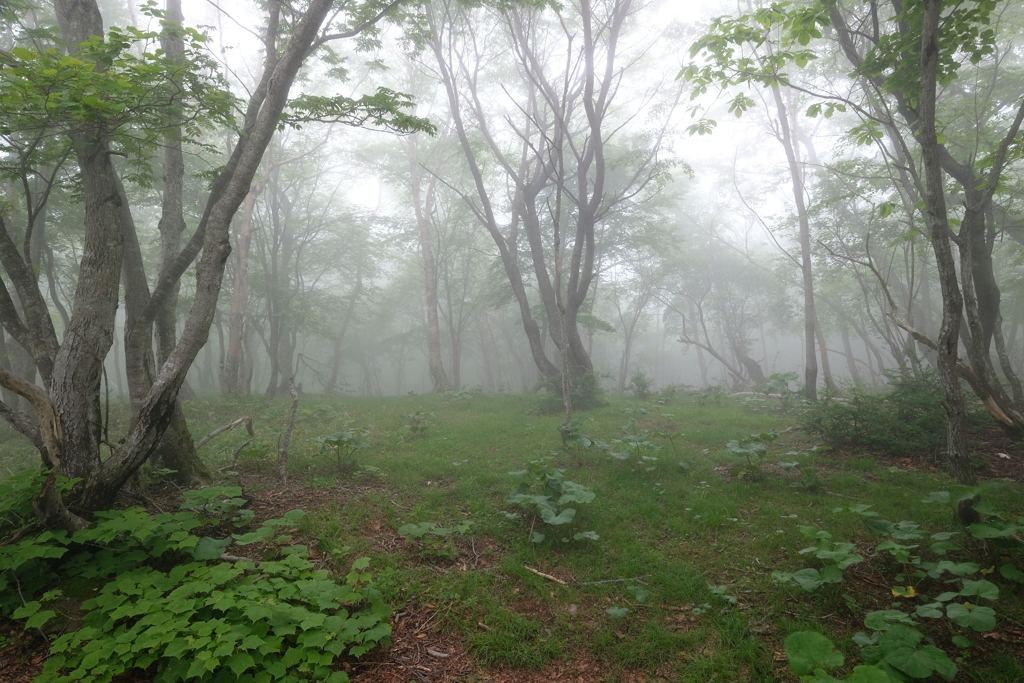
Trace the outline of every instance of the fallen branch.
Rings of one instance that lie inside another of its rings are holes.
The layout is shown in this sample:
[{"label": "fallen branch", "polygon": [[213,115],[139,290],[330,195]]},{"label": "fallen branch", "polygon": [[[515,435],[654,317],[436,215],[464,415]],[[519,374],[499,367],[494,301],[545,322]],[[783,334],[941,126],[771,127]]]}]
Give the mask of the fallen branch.
[{"label": "fallen branch", "polygon": [[550,580],[562,585],[567,586],[568,584],[567,582],[556,577],[539,571],[528,566],[524,565],[524,568],[528,571],[543,578]]},{"label": "fallen branch", "polygon": [[248,562],[253,564],[258,567],[260,565],[260,561],[250,558],[239,556],[232,555],[228,554],[222,554],[219,559],[226,562]]},{"label": "fallen branch", "polygon": [[195,447],[197,450],[214,438],[222,433],[229,431],[240,425],[245,424],[249,436],[253,437],[255,436],[252,424],[252,416],[246,416],[237,419],[230,423],[216,429],[198,442]]},{"label": "fallen branch", "polygon": [[449,658],[451,655],[444,653],[438,651],[427,647],[426,652],[431,656],[437,658]]},{"label": "fallen branch", "polygon": [[222,471],[229,468],[234,469],[237,465],[240,454],[246,447],[252,443],[251,439],[241,444],[235,451],[229,464],[217,469],[218,472]]}]

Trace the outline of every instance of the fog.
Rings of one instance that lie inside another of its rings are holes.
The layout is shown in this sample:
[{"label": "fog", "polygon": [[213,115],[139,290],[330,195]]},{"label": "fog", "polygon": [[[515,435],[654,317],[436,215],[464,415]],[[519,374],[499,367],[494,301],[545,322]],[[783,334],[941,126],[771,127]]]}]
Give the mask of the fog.
[{"label": "fog", "polygon": [[[925,373],[935,362],[943,296],[921,204],[921,164],[909,121],[866,74],[854,74],[835,29],[821,31],[805,48],[776,25],[767,28],[768,43],[738,45],[728,56],[689,48],[710,31],[726,36],[728,24],[711,25],[712,17],[737,13],[731,4],[614,0],[497,8],[438,0],[404,21],[382,19],[353,30],[357,18],[340,15],[298,73],[285,114],[230,225],[230,252],[208,338],[191,364],[183,392],[280,395],[292,377],[303,392],[394,396],[435,391],[523,392],[535,390],[543,376],[596,374],[606,392],[626,392],[646,383],[653,389],[745,391],[775,382],[813,398],[817,391],[884,384],[891,373]],[[950,174],[947,189],[957,259],[970,264],[961,350],[1015,396],[1024,352],[1019,291],[1020,187],[1015,144],[972,251],[961,251],[973,238],[958,226],[968,199]],[[205,50],[236,99],[234,122],[203,127],[184,144],[184,241],[197,229],[209,183],[239,139],[240,116],[264,69],[267,17],[254,3],[185,1],[184,21],[209,35]],[[1021,53],[1008,26],[1021,8],[1006,7],[998,25],[995,63],[965,64],[938,96],[942,141],[960,166],[993,154],[1012,119]],[[43,298],[51,309],[73,310],[82,237],[73,191],[49,199]],[[153,178],[135,183],[126,159],[119,159],[150,283],[160,266],[162,161],[157,150],[145,161]],[[113,397],[130,394],[124,339],[127,308],[120,306],[104,367]],[[138,8],[106,2],[106,24],[159,25]],[[181,335],[197,288],[190,269],[182,280],[174,315]],[[4,355],[15,372],[32,362],[5,319]],[[13,215],[9,229],[16,243],[25,229]],[[68,322],[54,312],[58,337]]]}]

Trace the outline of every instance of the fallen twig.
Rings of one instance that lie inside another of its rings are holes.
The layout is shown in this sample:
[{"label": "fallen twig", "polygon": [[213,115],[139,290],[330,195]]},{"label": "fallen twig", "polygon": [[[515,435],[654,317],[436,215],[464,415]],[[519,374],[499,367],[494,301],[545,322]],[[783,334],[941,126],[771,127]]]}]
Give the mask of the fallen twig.
[{"label": "fallen twig", "polygon": [[554,576],[539,571],[528,566],[524,565],[524,568],[528,571],[543,578],[550,580],[562,585],[567,586],[568,584],[567,582]]},{"label": "fallen twig", "polygon": [[248,562],[253,563],[257,568],[260,564],[260,561],[251,558],[226,554],[226,553],[221,555],[219,559],[223,561],[230,562]]},{"label": "fallen twig", "polygon": [[252,424],[252,416],[246,416],[237,419],[228,424],[214,430],[209,434],[198,442],[195,447],[197,450],[214,438],[224,432],[229,431],[240,425],[245,424],[248,433],[251,437],[255,436]]},{"label": "fallen twig", "polygon": [[434,650],[430,648],[427,648],[426,651],[430,656],[437,658],[443,658],[441,659],[449,658],[451,655]]}]

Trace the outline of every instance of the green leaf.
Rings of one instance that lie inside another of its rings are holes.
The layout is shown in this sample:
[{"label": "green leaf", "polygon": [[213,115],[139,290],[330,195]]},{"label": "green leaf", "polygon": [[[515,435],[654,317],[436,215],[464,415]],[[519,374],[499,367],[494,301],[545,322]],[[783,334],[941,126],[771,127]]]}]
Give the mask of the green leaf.
[{"label": "green leaf", "polygon": [[236,676],[237,676],[248,669],[257,666],[252,656],[246,652],[235,652],[226,662],[227,667],[231,669]]},{"label": "green leaf", "polygon": [[869,665],[857,665],[854,669],[851,675],[843,679],[847,683],[893,683],[893,679],[883,670],[875,666]]},{"label": "green leaf", "polygon": [[868,613],[865,618],[864,623],[867,628],[879,631],[885,631],[893,627],[894,624],[901,624],[916,625],[915,620],[907,614],[899,610],[880,610]]},{"label": "green leaf", "polygon": [[198,542],[193,551],[193,557],[198,560],[207,560],[218,559],[224,552],[225,548],[231,544],[232,539],[216,539],[209,537],[205,537]]},{"label": "green leaf", "polygon": [[1020,583],[1024,583],[1024,572],[1012,564],[1004,564],[999,569],[1001,575],[1008,580],[1014,581]]},{"label": "green leaf", "polygon": [[996,585],[986,580],[980,580],[976,581],[968,580],[963,580],[963,589],[959,592],[963,596],[976,596],[991,600],[996,600],[999,596],[999,590]]},{"label": "green leaf", "polygon": [[33,628],[40,628],[54,617],[56,616],[56,612],[49,610],[45,610],[34,613],[26,622],[25,627],[28,629]]},{"label": "green leaf", "polygon": [[961,648],[965,648],[970,647],[975,644],[966,637],[962,635],[954,635],[951,640],[953,644]]},{"label": "green leaf", "polygon": [[606,614],[607,613],[614,618],[617,619],[623,618],[629,612],[628,608],[613,606],[606,610]]},{"label": "green leaf", "polygon": [[989,539],[1009,537],[1015,535],[1020,529],[1019,525],[1012,524],[999,528],[990,524],[979,524],[971,524],[968,529],[974,538],[985,539]]},{"label": "green leaf", "polygon": [[567,508],[557,515],[554,515],[550,510],[543,508],[540,509],[542,520],[549,525],[560,525],[572,522],[576,515],[576,510],[573,508]]},{"label": "green leaf", "polygon": [[19,607],[13,612],[12,617],[16,619],[20,619],[29,617],[37,613],[41,606],[41,604],[37,601],[29,601],[21,607]]},{"label": "green leaf", "polygon": [[996,625],[995,611],[991,608],[972,605],[971,603],[950,603],[946,608],[947,616],[956,624],[962,627],[969,628],[979,632],[993,630]]},{"label": "green leaf", "polygon": [[950,681],[957,674],[957,668],[945,652],[933,645],[917,649],[902,647],[886,654],[885,662],[913,678],[926,678],[936,673]]},{"label": "green leaf", "polygon": [[789,667],[799,676],[811,675],[815,669],[822,667],[837,667],[842,666],[845,660],[841,652],[837,651],[831,641],[820,633],[801,631],[789,635],[784,642],[784,649],[789,660]]}]

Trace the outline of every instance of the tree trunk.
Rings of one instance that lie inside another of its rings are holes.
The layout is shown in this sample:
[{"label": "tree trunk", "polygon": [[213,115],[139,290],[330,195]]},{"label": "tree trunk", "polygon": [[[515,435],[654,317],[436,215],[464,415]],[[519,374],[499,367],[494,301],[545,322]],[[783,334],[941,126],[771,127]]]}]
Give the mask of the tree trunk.
[{"label": "tree trunk", "polygon": [[[419,149],[415,140],[409,140],[407,144],[410,177],[410,188],[417,227],[420,253],[424,272],[425,309],[427,322],[428,367],[434,392],[443,391],[450,383],[442,361],[440,330],[438,312],[438,271],[433,248],[432,221],[437,180],[435,176],[431,176],[424,193],[422,186],[422,170],[418,156]],[[457,378],[453,385],[458,386]]]},{"label": "tree trunk", "polygon": [[240,223],[236,235],[237,250],[234,262],[234,274],[228,321],[228,340],[224,360],[221,389],[222,393],[230,395],[239,395],[244,393],[242,383],[243,346],[249,297],[248,284],[249,251],[251,242],[253,213],[259,189],[252,187],[246,197]]},{"label": "tree trunk", "polygon": [[852,349],[850,338],[849,329],[845,322],[840,320],[839,326],[845,355],[847,360],[848,369],[851,377],[851,381],[856,385],[861,385],[862,381],[860,375],[856,362],[856,358]]},{"label": "tree trunk", "polygon": [[[944,396],[944,406],[947,416],[948,455],[952,474],[958,484],[972,486],[977,482],[971,462],[967,434],[967,411],[957,372],[959,328],[963,303],[951,247],[941,165],[939,159],[935,117],[938,46],[938,30],[943,0],[923,0],[924,10],[920,72],[921,82],[918,138],[921,150],[925,184],[925,216],[935,255],[942,296],[942,318],[938,340],[938,373]],[[960,502],[959,515],[963,523],[968,524],[978,520],[969,500]]]},{"label": "tree trunk", "polygon": [[805,398],[812,401],[817,399],[817,378],[818,368],[815,348],[816,334],[816,318],[810,240],[810,229],[805,200],[805,192],[796,143],[791,133],[789,115],[779,87],[775,85],[772,90],[778,114],[778,137],[786,152],[792,188],[800,229],[799,239],[801,252],[801,266],[804,300],[804,310]]}]

